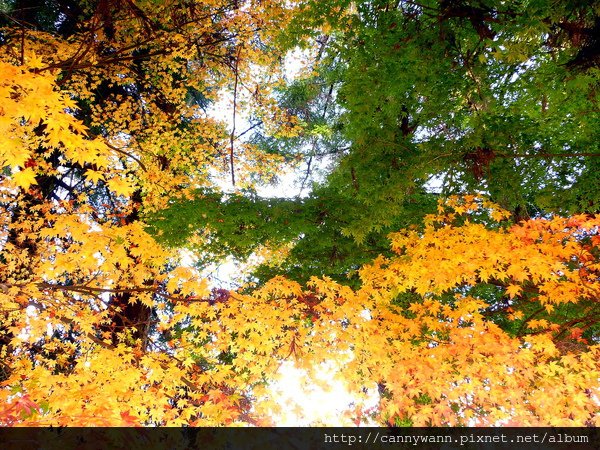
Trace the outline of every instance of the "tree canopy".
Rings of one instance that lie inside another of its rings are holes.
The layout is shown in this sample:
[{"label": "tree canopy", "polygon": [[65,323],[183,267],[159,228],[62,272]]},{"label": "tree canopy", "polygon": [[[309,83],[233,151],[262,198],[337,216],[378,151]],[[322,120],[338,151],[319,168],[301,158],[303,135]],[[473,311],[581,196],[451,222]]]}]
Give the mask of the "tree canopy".
[{"label": "tree canopy", "polygon": [[[599,425],[600,254],[599,108],[600,10],[595,2],[414,1],[128,0],[13,0],[0,2],[0,185],[0,425],[267,425],[275,421],[268,387],[283,362],[292,361],[315,375],[326,361],[337,361],[340,379],[356,398],[344,417],[350,424],[368,420],[394,425]],[[236,289],[209,283],[202,270],[230,256],[241,265],[255,260],[245,284]],[[295,193],[265,198],[259,192],[294,169],[298,180]],[[300,49],[307,64],[297,77],[287,76],[289,51]],[[378,392],[378,406],[366,406],[371,392]],[[228,101],[228,120],[216,116]]]}]

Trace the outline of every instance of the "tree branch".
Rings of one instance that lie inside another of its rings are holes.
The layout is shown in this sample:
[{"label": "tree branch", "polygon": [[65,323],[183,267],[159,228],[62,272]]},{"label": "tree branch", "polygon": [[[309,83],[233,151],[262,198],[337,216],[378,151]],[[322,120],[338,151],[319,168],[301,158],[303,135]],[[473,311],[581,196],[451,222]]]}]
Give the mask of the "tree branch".
[{"label": "tree branch", "polygon": [[234,156],[234,147],[236,124],[237,95],[238,87],[239,74],[238,69],[239,60],[241,48],[238,47],[237,53],[233,70],[235,78],[234,82],[233,101],[233,106],[232,129],[230,135],[230,165],[231,177],[232,185],[235,186],[235,179]]}]

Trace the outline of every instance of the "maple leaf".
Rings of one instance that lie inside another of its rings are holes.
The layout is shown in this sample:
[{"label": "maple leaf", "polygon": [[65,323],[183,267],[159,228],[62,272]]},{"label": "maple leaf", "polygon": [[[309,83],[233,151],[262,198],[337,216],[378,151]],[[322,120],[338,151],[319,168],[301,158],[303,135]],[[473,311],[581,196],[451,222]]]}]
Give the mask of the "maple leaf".
[{"label": "maple leaf", "polygon": [[107,184],[110,190],[117,194],[122,196],[129,197],[135,190],[135,186],[128,180],[121,178],[115,178],[108,180]]},{"label": "maple leaf", "polygon": [[506,288],[506,292],[512,300],[515,296],[519,296],[522,291],[522,287],[520,285],[512,284]]},{"label": "maple leaf", "polygon": [[101,172],[88,169],[85,173],[85,177],[89,180],[94,183],[96,183],[101,180],[104,180],[104,176]]},{"label": "maple leaf", "polygon": [[136,417],[130,414],[130,413],[129,409],[128,411],[124,411],[120,412],[120,416],[123,421],[123,426],[140,426],[139,422],[139,418]]},{"label": "maple leaf", "polygon": [[29,168],[22,169],[12,175],[12,178],[17,185],[25,190],[29,189],[31,185],[37,184],[36,177],[36,173],[32,169],[28,167]]},{"label": "maple leaf", "polygon": [[541,320],[530,320],[528,323],[528,327],[531,329],[543,328],[547,328],[548,326],[548,321],[544,319],[539,319]]},{"label": "maple leaf", "polygon": [[27,66],[33,69],[39,69],[44,67],[44,63],[42,57],[37,55],[33,52],[27,57],[26,63],[27,61]]},{"label": "maple leaf", "polygon": [[574,339],[581,339],[582,333],[583,335],[583,330],[580,328],[573,328],[570,332],[570,337]]},{"label": "maple leaf", "polygon": [[[9,411],[13,409],[23,417],[28,417],[32,416],[35,412],[41,412],[41,409],[36,402],[32,401],[29,395],[25,394],[26,395],[19,396],[14,403],[14,404],[9,407],[5,414]],[[11,420],[15,420],[14,418]],[[1,410],[0,413],[1,416]]]}]

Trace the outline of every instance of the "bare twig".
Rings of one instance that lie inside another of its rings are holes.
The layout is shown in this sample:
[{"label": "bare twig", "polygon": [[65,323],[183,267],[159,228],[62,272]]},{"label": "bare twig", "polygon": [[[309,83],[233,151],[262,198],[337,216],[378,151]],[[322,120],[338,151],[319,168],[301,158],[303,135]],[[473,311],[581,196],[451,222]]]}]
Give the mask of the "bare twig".
[{"label": "bare twig", "polygon": [[263,124],[263,121],[261,120],[259,121],[248,128],[236,136],[235,139],[239,139],[240,138],[257,127]]},{"label": "bare twig", "polygon": [[125,151],[106,142],[105,143],[110,149],[115,151],[123,155],[132,159],[139,164],[143,171],[147,171],[147,170],[146,166],[142,163],[142,161],[132,154],[129,153]]}]

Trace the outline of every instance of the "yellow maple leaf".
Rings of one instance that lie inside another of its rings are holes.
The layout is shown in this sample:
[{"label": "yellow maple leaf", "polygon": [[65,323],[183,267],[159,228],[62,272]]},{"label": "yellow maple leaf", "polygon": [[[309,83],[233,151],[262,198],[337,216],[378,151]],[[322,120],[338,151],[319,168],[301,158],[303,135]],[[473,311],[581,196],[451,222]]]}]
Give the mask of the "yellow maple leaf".
[{"label": "yellow maple leaf", "polygon": [[37,69],[45,67],[41,56],[36,55],[36,53],[32,52],[30,56],[27,59],[27,66],[33,69]]},{"label": "yellow maple leaf", "polygon": [[133,186],[131,182],[125,179],[121,178],[115,178],[110,179],[107,183],[109,189],[118,195],[122,195],[126,197],[130,196],[135,190],[135,186]]},{"label": "yellow maple leaf", "polygon": [[541,328],[547,328],[548,326],[548,321],[544,319],[539,319],[541,320],[530,320],[528,324],[528,328],[532,329]]},{"label": "yellow maple leaf", "polygon": [[32,185],[37,184],[35,172],[30,168],[25,168],[13,174],[12,177],[15,183],[20,187],[26,190]]},{"label": "yellow maple leaf", "polygon": [[85,178],[94,183],[96,183],[100,180],[104,180],[104,176],[101,172],[88,169],[85,173]]},{"label": "yellow maple leaf", "polygon": [[512,300],[515,296],[517,296],[522,292],[522,288],[520,285],[512,284],[506,288],[506,292]]}]

